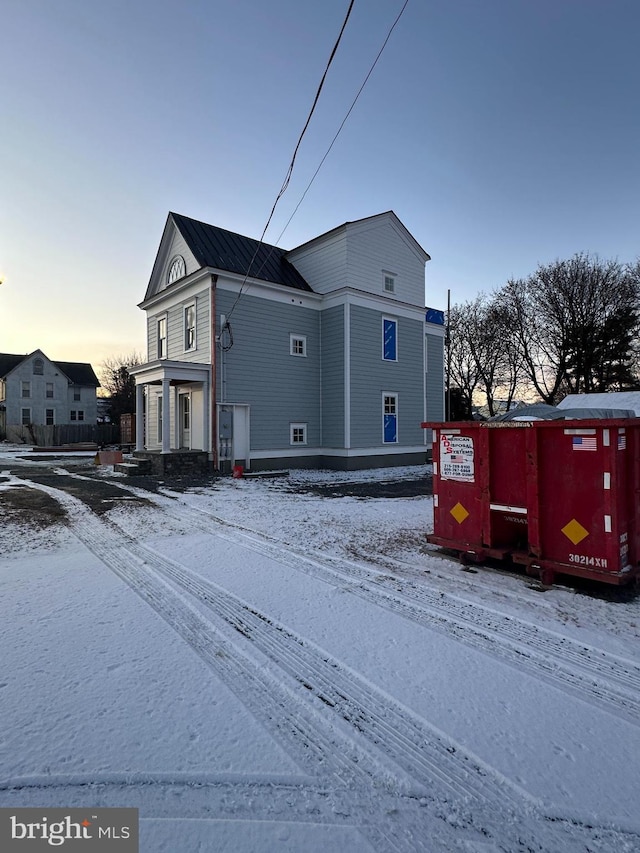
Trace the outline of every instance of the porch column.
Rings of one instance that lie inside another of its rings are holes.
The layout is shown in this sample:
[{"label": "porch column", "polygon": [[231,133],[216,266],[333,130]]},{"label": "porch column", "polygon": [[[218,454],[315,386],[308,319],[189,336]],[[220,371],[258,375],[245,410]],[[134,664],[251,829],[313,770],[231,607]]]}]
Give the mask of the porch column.
[{"label": "porch column", "polygon": [[174,446],[176,449],[180,449],[181,445],[180,416],[179,401],[179,390],[176,384],[173,389],[174,391],[173,398],[174,396]]},{"label": "porch column", "polygon": [[144,384],[136,384],[136,430],[135,441],[136,443],[135,450],[140,451],[144,450]]},{"label": "porch column", "polygon": [[213,449],[211,445],[211,436],[209,424],[209,382],[202,382],[203,408],[203,421],[202,425],[203,435],[203,450],[206,450],[210,454],[212,453]]},{"label": "porch column", "polygon": [[171,431],[170,412],[170,380],[167,378],[162,378],[162,453],[170,453],[170,435]]}]

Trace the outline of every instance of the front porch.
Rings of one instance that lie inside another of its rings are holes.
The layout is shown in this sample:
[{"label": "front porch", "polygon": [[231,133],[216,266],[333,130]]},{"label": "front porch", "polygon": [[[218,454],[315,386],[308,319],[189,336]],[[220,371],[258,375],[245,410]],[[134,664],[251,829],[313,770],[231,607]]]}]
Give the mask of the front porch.
[{"label": "front porch", "polygon": [[[170,469],[184,467],[190,470],[194,464],[193,455],[203,454],[209,463],[212,459],[210,398],[211,372],[210,366],[162,359],[132,368],[130,372],[136,380],[136,417],[135,456],[140,455],[154,460],[154,473],[167,473]],[[165,463],[156,459],[161,455],[171,455],[174,461]],[[175,461],[178,456],[185,456],[184,461],[179,463]]]}]

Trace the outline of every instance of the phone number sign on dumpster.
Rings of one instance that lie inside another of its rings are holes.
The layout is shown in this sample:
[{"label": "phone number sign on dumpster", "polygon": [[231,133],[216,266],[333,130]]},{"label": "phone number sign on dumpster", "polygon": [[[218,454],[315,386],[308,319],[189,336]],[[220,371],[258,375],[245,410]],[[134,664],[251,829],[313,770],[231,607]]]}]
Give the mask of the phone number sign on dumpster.
[{"label": "phone number sign on dumpster", "polygon": [[473,437],[441,433],[440,438],[440,478],[445,479],[469,482],[474,482],[474,454]]}]

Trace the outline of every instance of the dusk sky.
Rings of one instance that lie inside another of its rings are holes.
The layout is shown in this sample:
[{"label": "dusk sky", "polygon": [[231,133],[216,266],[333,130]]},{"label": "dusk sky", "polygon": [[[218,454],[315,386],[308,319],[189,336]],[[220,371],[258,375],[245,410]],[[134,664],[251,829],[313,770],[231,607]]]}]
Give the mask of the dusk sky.
[{"label": "dusk sky", "polygon": [[[142,300],[168,212],[173,211],[252,237],[260,237],[348,7],[345,0],[0,0],[3,69],[0,79],[0,352],[27,353],[39,347],[53,360],[90,361],[98,371],[104,358],[144,350],[144,315],[136,305]],[[392,209],[433,259],[426,266],[426,305],[445,309],[448,289],[456,303],[533,272],[537,265],[585,251],[628,262],[640,257],[640,2],[636,0],[410,0],[364,90],[320,172],[284,234],[280,236],[363,81],[405,0],[357,0],[297,159],[290,186],[280,202],[265,240],[289,249],[342,223]]]}]

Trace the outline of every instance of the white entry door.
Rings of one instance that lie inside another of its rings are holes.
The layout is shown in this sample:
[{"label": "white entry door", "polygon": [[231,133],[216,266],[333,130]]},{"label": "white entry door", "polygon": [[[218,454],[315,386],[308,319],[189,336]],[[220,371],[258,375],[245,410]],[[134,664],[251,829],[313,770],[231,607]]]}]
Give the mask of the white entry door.
[{"label": "white entry door", "polygon": [[192,413],[191,400],[191,394],[179,394],[180,437],[180,448],[191,449],[191,417]]}]

